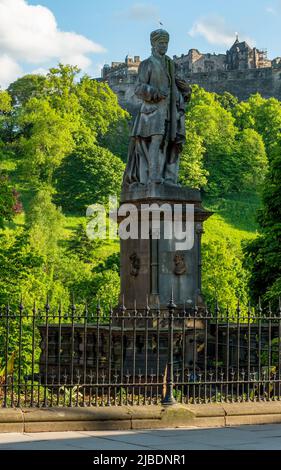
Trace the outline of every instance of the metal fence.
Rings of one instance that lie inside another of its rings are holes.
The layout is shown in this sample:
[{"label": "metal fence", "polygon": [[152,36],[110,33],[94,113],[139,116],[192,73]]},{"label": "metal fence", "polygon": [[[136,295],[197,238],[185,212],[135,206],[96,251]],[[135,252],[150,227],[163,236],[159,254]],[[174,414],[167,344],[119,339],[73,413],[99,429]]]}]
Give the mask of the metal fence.
[{"label": "metal fence", "polygon": [[0,407],[75,407],[171,404],[177,402],[185,404],[198,404],[224,402],[268,401],[281,399],[281,305],[276,313],[269,308],[243,309],[239,305],[235,311],[221,310],[216,306],[212,311],[205,308],[190,307],[178,309],[172,299],[166,309],[151,309],[128,311],[124,306],[106,313],[98,306],[95,312],[89,312],[87,307],[80,313],[73,304],[68,312],[63,312],[61,307],[53,311],[49,304],[41,311],[35,308],[31,311],[20,305],[16,312],[8,306],[0,310]]}]

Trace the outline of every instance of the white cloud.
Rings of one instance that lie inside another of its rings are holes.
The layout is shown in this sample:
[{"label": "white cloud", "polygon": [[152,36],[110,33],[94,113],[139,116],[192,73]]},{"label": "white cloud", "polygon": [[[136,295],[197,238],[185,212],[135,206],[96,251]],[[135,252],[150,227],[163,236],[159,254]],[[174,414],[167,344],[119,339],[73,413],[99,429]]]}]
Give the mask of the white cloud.
[{"label": "white cloud", "polygon": [[18,63],[6,54],[2,54],[4,55],[0,55],[0,86],[4,88],[7,88],[10,83],[18,78],[23,72],[21,68]]},{"label": "white cloud", "polygon": [[105,63],[106,63],[106,59],[103,60],[105,61],[99,63],[95,62],[88,68],[87,73],[89,75],[92,77],[96,78],[100,78],[101,77],[101,73]]},{"label": "white cloud", "polygon": [[49,73],[49,69],[42,67],[40,67],[36,69],[31,72],[31,74],[33,74],[45,76]]},{"label": "white cloud", "polygon": [[94,76],[96,77],[100,77],[101,75],[102,70],[104,66],[104,63],[106,62],[95,64],[95,66],[93,70],[94,70]]},{"label": "white cloud", "polygon": [[270,14],[276,14],[276,12],[274,8],[270,6],[266,7],[266,12]]},{"label": "white cloud", "polygon": [[[71,32],[65,32],[60,30],[56,21],[54,14],[47,8],[40,5],[29,5],[26,0],[0,0],[0,50],[4,57],[8,57],[10,63],[9,72],[13,80],[17,67],[19,74],[20,67],[18,63],[36,64],[40,66],[53,61],[59,61],[73,65],[77,65],[84,70],[91,65],[91,60],[88,54],[104,52],[103,47],[81,35]],[[1,78],[5,73],[1,69],[0,76],[0,85],[7,84]]]},{"label": "white cloud", "polygon": [[[189,33],[190,37],[203,36],[211,45],[217,45],[229,47],[234,43],[236,34],[235,29],[234,29],[227,25],[224,18],[219,16],[208,16],[210,17],[205,17],[198,20],[194,23]],[[251,38],[245,37],[240,37],[241,40],[245,40],[249,43],[252,47],[255,43]]]},{"label": "white cloud", "polygon": [[126,17],[131,20],[137,21],[158,20],[159,18],[159,9],[155,6],[153,4],[139,3],[134,3],[129,9],[119,13],[121,14],[121,15]]}]

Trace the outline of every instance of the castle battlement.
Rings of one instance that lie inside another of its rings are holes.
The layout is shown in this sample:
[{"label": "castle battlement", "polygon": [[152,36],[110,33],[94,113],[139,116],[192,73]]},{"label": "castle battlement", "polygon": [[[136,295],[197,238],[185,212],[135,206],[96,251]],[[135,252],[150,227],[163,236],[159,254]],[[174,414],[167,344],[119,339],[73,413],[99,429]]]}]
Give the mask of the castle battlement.
[{"label": "castle battlement", "polygon": [[[198,84],[208,91],[220,93],[227,91],[235,95],[241,100],[247,99],[251,94],[259,92],[265,98],[275,97],[281,100],[281,56],[269,61],[267,51],[251,47],[244,41],[240,42],[238,36],[233,45],[225,54],[207,53],[201,53],[197,48],[190,49],[188,53],[173,57],[179,75],[192,84]],[[127,56],[124,62],[114,62],[110,65],[105,65],[102,70],[102,80],[106,81],[112,89],[118,96],[121,105],[133,113],[138,105],[138,101],[134,94],[134,86],[141,61],[140,56],[131,57]]]}]

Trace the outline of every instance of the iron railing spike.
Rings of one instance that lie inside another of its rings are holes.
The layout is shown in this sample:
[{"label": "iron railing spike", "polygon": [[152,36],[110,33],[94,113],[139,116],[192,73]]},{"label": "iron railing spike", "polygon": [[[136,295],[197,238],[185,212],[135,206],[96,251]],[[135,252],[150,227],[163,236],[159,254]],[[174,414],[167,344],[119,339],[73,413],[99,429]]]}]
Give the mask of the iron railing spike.
[{"label": "iron railing spike", "polygon": [[173,302],[174,300],[174,285],[172,284],[171,299]]},{"label": "iron railing spike", "polygon": [[50,304],[49,297],[49,293],[47,293],[46,302],[45,309],[46,315],[48,315],[50,310]]},{"label": "iron railing spike", "polygon": [[122,306],[121,304],[119,311],[120,309],[121,314],[124,315],[126,311],[125,300],[125,296],[126,295],[122,294]]},{"label": "iron railing spike", "polygon": [[147,293],[146,300],[146,314],[148,315],[150,311],[149,299],[149,295]]},{"label": "iron railing spike", "polygon": [[271,317],[272,314],[272,308],[271,301],[269,301],[268,308],[268,312]]},{"label": "iron railing spike", "polygon": [[[184,389],[187,395],[186,400],[195,403],[234,400],[247,401],[254,395],[253,401],[262,401],[266,396],[267,391],[257,384],[264,382],[273,382],[273,400],[281,400],[281,368],[279,359],[281,347],[270,342],[274,339],[281,338],[281,297],[278,302],[263,304],[259,298],[259,307],[250,302],[243,304],[238,298],[238,319],[231,303],[221,303],[222,315],[218,315],[219,308],[219,295],[216,300],[216,318],[213,311],[214,301],[209,313],[208,303],[203,307],[191,303],[190,311],[199,309],[200,317],[205,315],[204,324],[207,329],[197,328],[198,318],[192,317],[191,321],[176,308],[173,289],[168,307],[162,308],[159,297],[151,305],[153,321],[157,307],[157,321],[150,326],[149,317],[144,318],[145,303],[141,308],[142,315],[136,315],[131,323],[129,319],[133,307],[137,312],[137,298],[130,307],[128,317],[122,316],[123,327],[113,320],[120,310],[110,307],[110,314],[105,325],[97,319],[97,326],[91,325],[87,331],[88,302],[84,302],[84,315],[77,304],[77,325],[73,315],[72,322],[61,325],[62,303],[61,299],[55,308],[51,307],[51,315],[48,315],[49,293],[45,307],[47,311],[45,316],[43,307],[37,300],[32,301],[29,313],[33,330],[31,380],[24,375],[25,361],[23,350],[25,343],[25,325],[24,317],[18,314],[18,304],[15,313],[9,302],[1,307],[1,321],[6,317],[6,336],[0,346],[0,354],[7,363],[12,351],[12,344],[9,340],[10,326],[14,327],[14,323],[10,323],[10,319],[18,323],[20,351],[15,362],[15,383],[7,382],[7,372],[4,380],[2,399],[4,407],[23,405],[25,395],[32,406],[48,406],[54,406],[61,402],[63,393],[72,394],[73,405],[81,402],[82,406],[92,406],[94,401],[97,406],[103,406],[106,396],[110,395],[109,402],[113,400],[113,395],[117,391],[116,406],[122,401],[131,401],[131,390],[133,390],[132,402],[141,405],[144,391],[147,402],[159,402],[163,390],[161,384],[162,376],[166,392],[165,404],[171,405],[176,391],[177,399]],[[134,358],[132,362],[123,362],[123,375],[118,365],[114,377],[113,372],[122,354],[118,340],[120,333],[125,336],[130,335],[130,348],[133,352]],[[192,345],[196,359],[196,368],[186,363],[185,355],[191,337],[192,324],[196,335]],[[43,338],[40,374],[36,373],[39,364],[35,350],[38,327]],[[268,350],[267,365],[273,358],[276,364],[276,371],[269,372],[268,366],[263,368],[262,352]],[[78,367],[76,361],[76,351],[81,350],[86,343],[87,348]],[[90,372],[93,352],[98,359],[96,364],[101,373]],[[69,340],[69,332],[72,328],[71,358],[66,359],[68,352],[65,346]],[[139,354],[146,354],[145,362],[146,367],[139,371],[139,380],[136,372],[141,363]],[[59,311],[60,323],[51,325],[53,313]],[[143,329],[147,335],[143,347],[138,331]],[[213,345],[216,349],[215,371],[214,364],[210,362]],[[123,398],[119,401],[119,388],[124,383]],[[38,383],[48,391],[43,396],[40,388],[37,396]],[[72,360],[72,372],[67,364],[64,377],[62,373],[67,362]],[[48,362],[54,353],[58,356],[58,362]],[[96,314],[91,302],[89,314],[95,318]],[[20,401],[13,400],[12,393],[17,397],[20,383]],[[180,308],[189,309],[187,301],[182,303]],[[166,353],[161,347],[163,341],[167,341]],[[71,319],[71,311],[69,305],[67,317]],[[107,365],[108,357],[112,358],[111,366]],[[96,299],[98,308],[101,306],[100,299]],[[17,378],[18,363],[21,371]],[[54,348],[55,339],[60,344]],[[159,320],[163,312],[164,322]],[[147,310],[150,308],[147,295]],[[123,295],[123,302],[123,309],[126,309]],[[179,364],[184,363],[183,371]],[[257,354],[251,354],[257,348]],[[183,343],[184,336],[188,342]],[[22,296],[20,304],[23,307]],[[28,310],[26,305],[24,312]]]},{"label": "iron railing spike", "polygon": [[134,312],[133,313],[135,317],[136,318],[138,314],[137,304],[137,300],[135,298],[134,303]]}]

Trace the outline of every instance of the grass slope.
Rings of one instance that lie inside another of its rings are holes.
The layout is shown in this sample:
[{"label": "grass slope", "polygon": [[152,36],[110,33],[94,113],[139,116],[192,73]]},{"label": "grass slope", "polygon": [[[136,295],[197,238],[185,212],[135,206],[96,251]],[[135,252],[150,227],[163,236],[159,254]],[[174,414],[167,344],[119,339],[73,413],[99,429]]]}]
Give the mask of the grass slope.
[{"label": "grass slope", "polygon": [[204,224],[205,233],[202,241],[214,241],[224,239],[230,242],[236,248],[238,252],[241,252],[241,242],[244,240],[250,240],[256,237],[258,232],[258,225],[256,220],[257,212],[261,206],[261,200],[257,195],[249,194],[242,194],[240,195],[230,196],[223,198],[204,198],[204,207],[209,210],[214,212],[214,215]]}]

